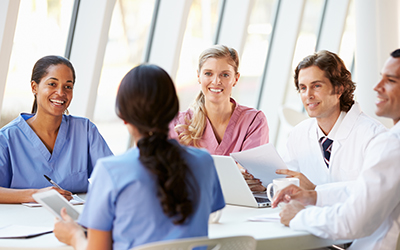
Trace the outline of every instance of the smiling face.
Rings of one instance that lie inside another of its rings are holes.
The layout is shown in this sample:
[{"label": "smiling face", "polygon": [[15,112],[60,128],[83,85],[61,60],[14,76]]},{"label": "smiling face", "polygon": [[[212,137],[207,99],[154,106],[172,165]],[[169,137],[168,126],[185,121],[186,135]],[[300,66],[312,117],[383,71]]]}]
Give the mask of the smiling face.
[{"label": "smiling face", "polygon": [[323,70],[316,66],[312,66],[307,68],[301,69],[299,73],[299,92],[304,106],[307,112],[310,117],[315,117],[319,123],[321,121],[326,120],[334,123],[338,117],[340,113],[340,94],[335,94],[335,91],[329,79],[325,75]]},{"label": "smiling face", "polygon": [[229,62],[227,58],[208,58],[204,63],[201,69],[198,73],[198,80],[201,85],[202,91],[205,97],[206,102],[211,102],[216,104],[225,102],[229,102],[232,90],[232,89],[236,84],[239,78],[240,74],[235,72],[234,68]]},{"label": "smiling face", "polygon": [[37,105],[37,113],[44,113],[56,116],[61,116],[68,107],[72,99],[73,95],[73,84],[74,86],[73,74],[70,68],[63,64],[58,64],[49,66],[47,70],[47,74],[43,76],[39,84],[34,81],[31,82],[32,92],[36,95]]},{"label": "smiling face", "polygon": [[382,78],[373,89],[377,92],[376,108],[375,115],[387,117],[393,119],[394,123],[397,123],[400,119],[400,58],[390,57],[386,62],[382,70]]}]

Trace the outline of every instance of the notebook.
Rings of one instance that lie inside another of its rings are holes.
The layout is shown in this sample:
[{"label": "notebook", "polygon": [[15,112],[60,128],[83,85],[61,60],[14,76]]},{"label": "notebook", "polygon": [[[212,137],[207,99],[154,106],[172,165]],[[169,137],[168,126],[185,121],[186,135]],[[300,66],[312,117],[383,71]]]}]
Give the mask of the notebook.
[{"label": "notebook", "polygon": [[253,194],[249,188],[245,180],[236,163],[231,156],[223,156],[213,155],[214,163],[217,171],[221,186],[225,201],[227,204],[243,206],[256,207],[269,207],[271,203],[265,194]]}]

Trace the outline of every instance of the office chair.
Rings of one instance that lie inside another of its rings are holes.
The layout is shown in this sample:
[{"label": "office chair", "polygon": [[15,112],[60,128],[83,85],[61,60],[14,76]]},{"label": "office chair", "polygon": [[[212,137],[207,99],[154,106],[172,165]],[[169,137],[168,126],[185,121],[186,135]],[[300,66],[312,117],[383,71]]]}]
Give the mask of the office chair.
[{"label": "office chair", "polygon": [[164,241],[150,243],[135,247],[129,250],[191,250],[195,248],[197,249],[218,250],[255,250],[256,246],[256,241],[253,237],[249,236],[236,236],[232,237],[226,237],[222,238],[210,239],[206,237],[200,237],[180,239]]}]

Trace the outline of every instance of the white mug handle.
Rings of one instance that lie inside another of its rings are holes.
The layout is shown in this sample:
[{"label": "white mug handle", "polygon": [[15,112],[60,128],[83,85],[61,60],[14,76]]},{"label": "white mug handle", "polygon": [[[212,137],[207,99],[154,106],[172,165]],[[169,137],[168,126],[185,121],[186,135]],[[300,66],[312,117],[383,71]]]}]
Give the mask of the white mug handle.
[{"label": "white mug handle", "polygon": [[271,192],[271,188],[273,185],[273,183],[269,183],[271,184],[268,184],[267,189],[266,193],[267,191],[267,197],[268,197],[270,201],[272,201]]}]

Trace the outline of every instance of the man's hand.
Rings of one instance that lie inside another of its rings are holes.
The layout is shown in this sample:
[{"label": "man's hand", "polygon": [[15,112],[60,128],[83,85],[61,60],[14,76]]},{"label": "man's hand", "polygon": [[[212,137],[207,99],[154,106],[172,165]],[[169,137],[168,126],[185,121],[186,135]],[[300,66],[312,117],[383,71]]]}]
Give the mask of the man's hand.
[{"label": "man's hand", "polygon": [[315,190],[316,185],[315,185],[305,176],[301,173],[299,172],[293,171],[286,169],[279,169],[275,171],[277,172],[275,173],[280,174],[287,175],[288,179],[290,177],[294,177],[299,179],[300,183],[300,187],[301,187],[307,190]]},{"label": "man's hand", "polygon": [[316,203],[317,195],[316,191],[312,190],[306,190],[293,184],[279,191],[274,197],[271,206],[273,208],[277,207],[277,206],[280,202],[284,202],[287,203],[293,200],[295,200],[299,202],[305,206],[308,205],[315,205]]},{"label": "man's hand", "polygon": [[296,216],[298,212],[305,208],[305,206],[299,202],[295,200],[292,200],[282,208],[282,210],[279,215],[280,215],[281,219],[281,223],[285,225],[285,226],[289,226],[290,221]]}]

